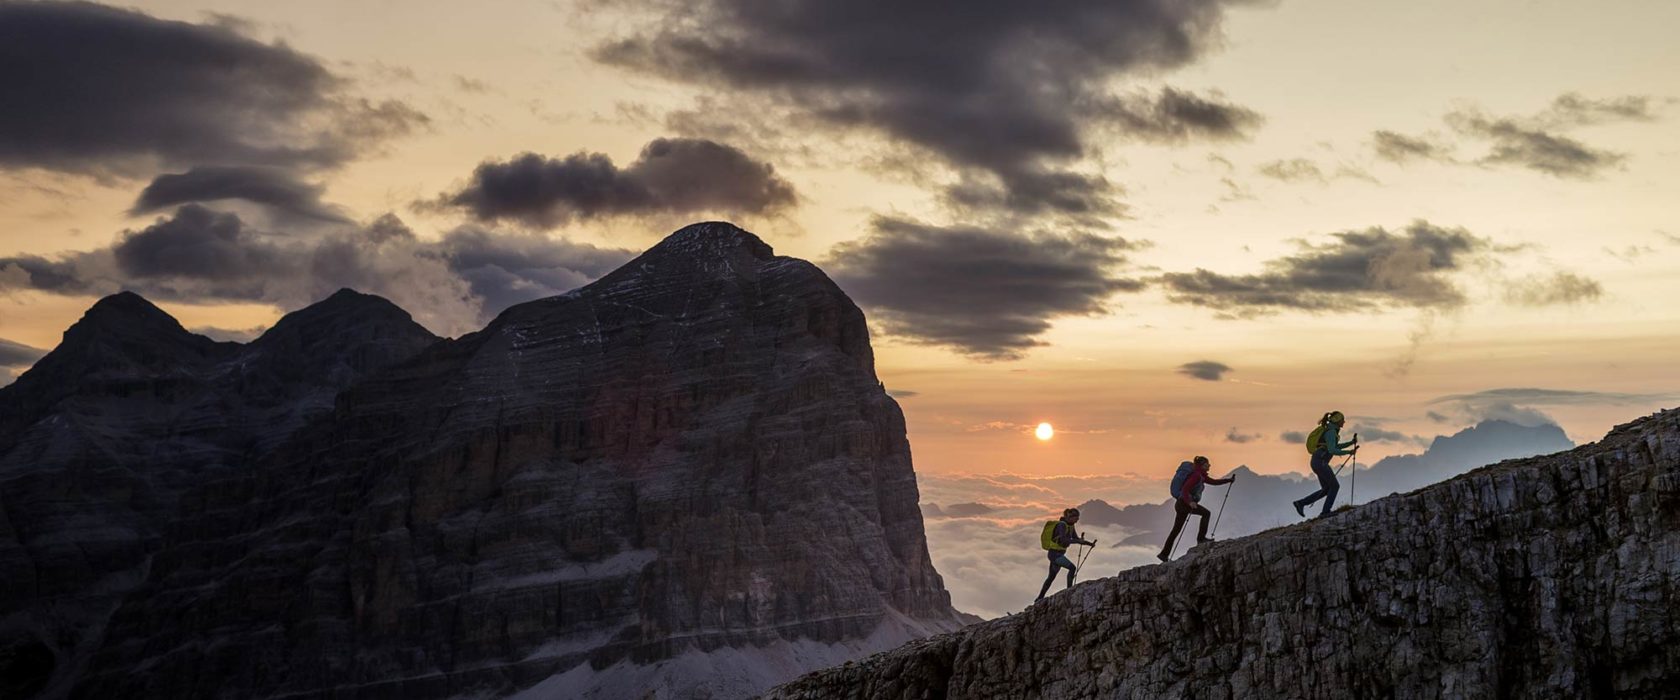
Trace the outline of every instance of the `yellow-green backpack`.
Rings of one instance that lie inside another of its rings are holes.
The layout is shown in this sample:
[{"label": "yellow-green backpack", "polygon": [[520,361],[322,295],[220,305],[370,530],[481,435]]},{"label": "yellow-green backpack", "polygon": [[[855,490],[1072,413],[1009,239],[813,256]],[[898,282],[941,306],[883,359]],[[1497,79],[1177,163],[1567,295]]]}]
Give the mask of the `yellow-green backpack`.
[{"label": "yellow-green backpack", "polygon": [[1055,527],[1060,523],[1059,519],[1046,522],[1041,535],[1041,545],[1045,550],[1058,551],[1067,551],[1065,547],[1055,541],[1054,537]]},{"label": "yellow-green backpack", "polygon": [[1306,448],[1309,453],[1315,453],[1321,445],[1325,426],[1321,425],[1310,432],[1306,439]]}]

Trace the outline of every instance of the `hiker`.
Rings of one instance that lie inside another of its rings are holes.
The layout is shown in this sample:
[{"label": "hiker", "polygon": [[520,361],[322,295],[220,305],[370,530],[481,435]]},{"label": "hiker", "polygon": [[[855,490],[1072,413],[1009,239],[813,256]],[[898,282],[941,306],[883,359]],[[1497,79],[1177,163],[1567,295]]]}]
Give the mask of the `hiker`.
[{"label": "hiker", "polygon": [[1357,432],[1349,442],[1339,442],[1339,431],[1345,423],[1345,416],[1339,411],[1331,411],[1322,416],[1319,425],[1307,438],[1306,447],[1312,454],[1310,465],[1312,471],[1319,479],[1320,489],[1305,497],[1292,503],[1300,516],[1306,517],[1305,507],[1323,497],[1324,504],[1318,518],[1329,516],[1339,489],[1339,484],[1336,474],[1330,467],[1331,456],[1355,454],[1359,448]]},{"label": "hiker", "polygon": [[1067,548],[1074,545],[1094,546],[1095,542],[1081,539],[1073,528],[1080,518],[1080,512],[1075,508],[1069,508],[1064,510],[1060,520],[1047,522],[1041,535],[1041,545],[1047,552],[1049,563],[1049,572],[1034,603],[1045,597],[1060,567],[1067,569],[1067,588],[1074,584],[1077,567],[1066,557]]},{"label": "hiker", "polygon": [[1175,521],[1158,559],[1166,563],[1189,514],[1201,515],[1197,544],[1213,541],[1208,536],[1208,517],[1212,513],[1199,503],[1205,484],[1219,485],[1232,483],[1235,479],[1234,474],[1223,479],[1212,478],[1207,474],[1211,464],[1206,456],[1197,456],[1192,460],[1181,464],[1172,481],[1170,489],[1175,499]]}]

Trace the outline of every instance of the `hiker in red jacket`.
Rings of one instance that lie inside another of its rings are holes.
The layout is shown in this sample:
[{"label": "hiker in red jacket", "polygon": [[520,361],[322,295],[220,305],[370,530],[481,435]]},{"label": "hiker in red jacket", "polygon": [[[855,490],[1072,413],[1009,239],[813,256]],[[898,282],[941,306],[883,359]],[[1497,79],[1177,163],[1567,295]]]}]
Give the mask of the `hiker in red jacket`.
[{"label": "hiker in red jacket", "polygon": [[1157,558],[1163,562],[1167,561],[1188,516],[1194,514],[1201,516],[1197,544],[1204,543],[1212,540],[1207,536],[1209,523],[1206,517],[1212,513],[1199,503],[1204,485],[1209,484],[1219,485],[1234,482],[1235,475],[1222,479],[1211,478],[1208,473],[1210,462],[1206,456],[1196,456],[1193,461],[1181,463],[1172,483],[1171,492],[1175,499],[1175,520],[1168,538]]}]

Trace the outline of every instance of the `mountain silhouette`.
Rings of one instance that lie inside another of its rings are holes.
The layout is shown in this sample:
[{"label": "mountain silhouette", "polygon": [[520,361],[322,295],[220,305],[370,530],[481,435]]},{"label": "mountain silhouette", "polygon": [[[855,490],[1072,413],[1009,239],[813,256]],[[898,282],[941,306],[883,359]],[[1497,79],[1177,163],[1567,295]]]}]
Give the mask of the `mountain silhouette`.
[{"label": "mountain silhouette", "polygon": [[928,557],[902,412],[880,386],[863,313],[820,270],[727,223],[685,227],[617,270],[576,291],[511,307],[481,330],[455,339],[434,339],[388,301],[346,290],[286,317],[250,344],[218,343],[193,335],[134,294],[101,301],[54,352],[4,390],[6,513],[28,527],[0,533],[6,572],[0,682],[51,697],[389,696],[411,698],[503,695],[523,689],[551,697],[744,696],[797,674],[963,625]]}]

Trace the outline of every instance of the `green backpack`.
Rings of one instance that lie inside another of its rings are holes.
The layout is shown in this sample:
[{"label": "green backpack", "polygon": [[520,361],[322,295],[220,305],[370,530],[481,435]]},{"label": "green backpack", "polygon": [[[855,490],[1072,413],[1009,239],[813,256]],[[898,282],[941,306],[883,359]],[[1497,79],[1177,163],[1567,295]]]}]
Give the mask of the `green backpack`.
[{"label": "green backpack", "polygon": [[1043,549],[1053,551],[1067,551],[1065,547],[1055,541],[1054,536],[1055,527],[1060,523],[1059,519],[1046,522],[1041,535],[1041,545]]},{"label": "green backpack", "polygon": [[1310,432],[1306,439],[1306,448],[1309,453],[1315,453],[1321,446],[1323,436],[1326,426],[1321,425]]}]

